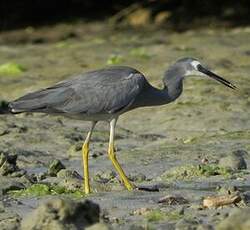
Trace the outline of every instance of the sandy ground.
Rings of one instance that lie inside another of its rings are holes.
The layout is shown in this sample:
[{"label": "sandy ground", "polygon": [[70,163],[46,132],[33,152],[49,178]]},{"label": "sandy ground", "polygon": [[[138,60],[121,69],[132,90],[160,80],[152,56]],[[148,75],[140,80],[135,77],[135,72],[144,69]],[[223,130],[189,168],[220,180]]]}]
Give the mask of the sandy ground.
[{"label": "sandy ground", "polygon": [[[236,151],[243,153],[246,164],[250,166],[250,96],[249,74],[250,70],[250,28],[239,28],[227,30],[208,29],[178,33],[152,29],[138,30],[122,30],[116,31],[106,28],[106,24],[78,24],[76,25],[60,25],[36,30],[30,27],[24,30],[3,33],[0,39],[0,65],[9,62],[16,63],[24,67],[25,71],[17,75],[5,75],[0,77],[0,99],[10,101],[24,94],[50,85],[75,74],[103,67],[109,63],[132,66],[143,72],[152,84],[158,87],[162,87],[161,77],[170,64],[179,58],[188,56],[197,58],[215,72],[236,84],[239,90],[231,90],[207,78],[197,77],[189,77],[185,80],[183,95],[171,104],[159,107],[138,109],[121,116],[118,122],[116,144],[118,158],[127,174],[139,185],[157,185],[160,191],[156,192],[137,191],[129,192],[122,187],[107,156],[108,124],[103,122],[97,125],[91,146],[90,173],[94,192],[87,198],[100,204],[105,221],[115,229],[130,229],[137,227],[143,229],[174,229],[183,224],[198,227],[214,227],[236,208],[233,204],[219,209],[203,209],[201,204],[204,197],[224,193],[236,186],[242,196],[250,191],[250,177],[247,170],[236,170],[224,173],[206,174],[193,172],[189,176],[189,166],[202,167],[211,165],[221,167],[218,161]],[[14,116],[1,115],[0,120],[0,151],[18,155],[17,164],[19,169],[25,170],[27,175],[37,177],[46,172],[49,164],[54,159],[58,159],[70,170],[75,170],[82,176],[82,164],[80,146],[89,127],[88,122],[76,121],[61,117],[54,117],[42,114],[21,114]],[[54,195],[35,196],[37,195],[16,196],[2,191],[6,186],[10,190],[7,182],[22,183],[26,188],[38,182],[26,181],[12,174],[0,176],[0,198],[5,212],[0,212],[0,221],[5,221],[14,216],[22,219],[40,203]],[[159,204],[157,200],[167,195],[180,196],[186,199],[188,203],[166,204]],[[249,205],[246,201],[238,208],[243,208]],[[47,183],[51,183],[51,178],[47,177]],[[39,183],[45,183],[42,179]],[[7,219],[6,211],[9,215]]]}]

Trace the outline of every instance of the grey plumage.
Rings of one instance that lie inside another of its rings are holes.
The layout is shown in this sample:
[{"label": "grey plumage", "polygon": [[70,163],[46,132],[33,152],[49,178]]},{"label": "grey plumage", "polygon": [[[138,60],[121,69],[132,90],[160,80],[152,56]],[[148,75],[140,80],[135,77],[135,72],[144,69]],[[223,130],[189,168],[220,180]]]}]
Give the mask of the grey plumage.
[{"label": "grey plumage", "polygon": [[112,67],[86,73],[65,81],[60,82],[52,87],[28,94],[10,103],[9,105],[13,112],[22,112],[26,111],[33,112],[59,113],[72,115],[79,114],[85,114],[90,116],[94,114],[110,114],[118,112],[122,110],[131,104],[142,89],[146,80],[143,75],[133,68],[125,67]]},{"label": "grey plumage", "polygon": [[143,74],[133,68],[122,66],[111,67],[81,74],[71,79],[60,82],[51,87],[28,94],[10,103],[9,105],[11,112],[15,113],[26,112],[42,112],[52,114],[60,114],[75,117],[86,120],[107,120],[114,116],[135,108],[145,106],[150,106],[166,104],[176,99],[181,94],[183,87],[183,80],[186,75],[198,72],[196,67],[200,65],[197,60],[190,58],[185,58],[179,60],[166,71],[163,78],[164,89],[160,89],[154,88],[146,79]]},{"label": "grey plumage", "polygon": [[[85,73],[65,81],[60,82],[54,86],[28,94],[10,103],[9,106],[13,113],[28,112],[41,112],[53,114],[63,114],[67,116],[76,116],[88,120],[92,120],[96,116],[97,119],[105,119],[114,114],[121,113],[131,109],[156,103],[154,96],[164,99],[162,102],[163,103],[170,99],[166,93],[166,98],[165,98],[162,91],[155,88],[150,85],[142,73],[132,68],[124,66],[118,66]],[[157,104],[161,104],[159,100]]]}]

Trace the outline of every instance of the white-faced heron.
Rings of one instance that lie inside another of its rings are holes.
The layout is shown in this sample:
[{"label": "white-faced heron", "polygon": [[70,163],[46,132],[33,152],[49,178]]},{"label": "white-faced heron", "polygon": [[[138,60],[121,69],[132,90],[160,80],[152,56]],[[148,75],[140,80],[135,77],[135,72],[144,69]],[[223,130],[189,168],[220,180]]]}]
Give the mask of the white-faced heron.
[{"label": "white-faced heron", "polygon": [[164,89],[157,89],[150,84],[142,73],[133,68],[122,66],[111,67],[85,73],[64,81],[58,83],[51,87],[28,94],[14,101],[9,103],[9,110],[11,113],[34,112],[39,112],[58,115],[62,115],[76,119],[91,121],[92,124],[82,147],[84,183],[86,195],[90,192],[88,163],[89,149],[89,145],[92,132],[97,122],[102,120],[110,122],[110,134],[108,151],[108,155],[125,186],[129,191],[136,187],[129,181],[118,161],[117,161],[114,149],[114,142],[115,128],[118,117],[122,114],[136,108],[146,106],[156,106],[170,103],[181,95],[183,87],[183,80],[186,76],[193,75],[206,75],[233,89],[237,88],[228,81],[203,67],[198,60],[191,58],[184,58],[179,60],[168,69],[165,73],[163,79]]}]

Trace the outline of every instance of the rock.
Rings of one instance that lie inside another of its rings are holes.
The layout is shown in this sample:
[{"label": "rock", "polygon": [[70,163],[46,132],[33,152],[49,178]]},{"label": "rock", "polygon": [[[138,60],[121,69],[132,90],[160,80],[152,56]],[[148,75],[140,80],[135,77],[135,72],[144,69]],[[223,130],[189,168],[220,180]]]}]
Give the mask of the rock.
[{"label": "rock", "polygon": [[246,169],[247,167],[246,161],[245,160],[243,156],[244,155],[243,152],[246,153],[246,152],[242,150],[239,150],[235,151],[231,154],[228,156],[221,158],[219,162],[219,166],[232,169],[233,170],[237,170]]},{"label": "rock", "polygon": [[82,134],[78,132],[74,131],[76,132],[68,133],[66,134],[65,137],[66,138],[72,141],[73,142],[77,142],[85,140],[84,139]]},{"label": "rock", "polygon": [[61,161],[56,159],[52,161],[49,165],[48,170],[48,174],[51,176],[57,176],[57,174],[60,170],[65,169],[65,167],[61,162]]},{"label": "rock", "polygon": [[198,225],[196,230],[214,230],[213,226],[212,225],[204,224],[200,224],[202,225]]},{"label": "rock", "polygon": [[90,155],[92,158],[96,158],[100,156],[104,155],[103,152],[94,150],[95,151],[92,151]]},{"label": "rock", "polygon": [[142,225],[136,224],[132,224],[131,226],[130,224],[129,230],[145,230],[145,225],[140,224]]},{"label": "rock", "polygon": [[175,205],[186,204],[190,202],[188,200],[181,196],[174,196],[168,195],[166,196],[165,196],[159,199],[158,202],[159,203],[163,203],[169,205]]},{"label": "rock", "polygon": [[26,186],[22,183],[13,178],[7,178],[3,177],[2,179],[1,177],[0,184],[0,194],[5,194],[10,191],[14,190],[18,190],[26,188],[24,187]]},{"label": "rock", "polygon": [[135,174],[129,175],[129,179],[134,182],[138,182],[139,183],[147,180],[146,175],[145,175],[141,173],[137,173],[139,174]]},{"label": "rock", "polygon": [[231,194],[238,192],[239,191],[237,187],[236,186],[226,185],[222,185],[222,186],[218,188],[219,192],[218,190],[219,194],[223,195],[228,194],[226,195]]},{"label": "rock", "polygon": [[23,220],[21,225],[21,229],[26,230],[34,230],[32,229],[41,230],[47,229],[60,230],[81,230],[86,228],[86,227],[99,222],[100,209],[98,205],[86,199],[84,202],[76,202],[72,200],[64,198],[55,198],[52,200],[50,200],[42,204],[34,211]]},{"label": "rock", "polygon": [[2,214],[1,212],[0,219],[0,229],[3,230],[16,230],[20,229],[21,217],[18,215],[12,212],[3,212]]},{"label": "rock", "polygon": [[235,230],[237,225],[237,229],[244,230],[249,230],[250,228],[250,208],[245,208],[247,209],[239,209],[235,211],[231,214],[225,219],[219,223],[216,229],[219,230]]},{"label": "rock", "polygon": [[[0,136],[3,136],[10,133],[10,130],[6,129],[2,130],[1,128],[0,132]],[[0,112],[1,114],[1,110]]]},{"label": "rock", "polygon": [[245,204],[250,204],[250,191],[247,191],[242,194],[242,198]]},{"label": "rock", "polygon": [[11,177],[21,177],[26,175],[26,171],[22,169],[21,170],[13,172],[11,175]]},{"label": "rock", "polygon": [[1,152],[0,155],[0,175],[5,176],[10,174],[14,172],[19,170],[16,164],[17,156],[18,155],[9,155],[9,154],[5,152]]},{"label": "rock", "polygon": [[68,189],[66,190],[74,191],[79,190],[77,189],[81,188],[83,182],[82,181],[82,177],[75,171],[70,170],[66,169],[61,169],[57,174],[57,178],[61,178],[61,180],[59,180],[58,185],[64,187]]},{"label": "rock", "polygon": [[57,177],[60,178],[73,178],[77,179],[82,180],[82,178],[80,174],[77,173],[79,172],[77,172],[73,170],[74,171],[67,169],[63,169],[61,170],[57,173]]},{"label": "rock", "polygon": [[0,153],[0,168],[2,166],[7,159],[6,154],[4,153]]},{"label": "rock", "polygon": [[154,19],[155,24],[157,25],[161,25],[167,22],[168,19],[170,18],[171,14],[169,11],[162,11],[158,13],[157,14]]},{"label": "rock", "polygon": [[152,192],[159,192],[160,190],[159,189],[159,185],[157,184],[153,185],[141,185],[137,186],[136,190],[137,189],[138,190]]},{"label": "rock", "polygon": [[0,201],[0,213],[1,213],[5,212],[5,208],[3,203],[4,202]]},{"label": "rock", "polygon": [[109,228],[106,224],[102,223],[99,223],[95,224],[91,226],[86,228],[86,230],[109,230],[112,228]]},{"label": "rock", "polygon": [[240,149],[233,151],[233,153],[234,155],[244,157],[249,155],[247,151],[245,150]]},{"label": "rock", "polygon": [[2,189],[2,193],[5,194],[6,194],[10,191],[25,189],[25,187],[22,183],[18,182],[11,182],[13,183],[9,183],[5,185]]},{"label": "rock", "polygon": [[15,167],[12,163],[11,165],[8,161],[5,161],[0,168],[0,175],[5,176],[9,174],[10,174],[15,171]]},{"label": "rock", "polygon": [[175,230],[195,230],[197,229],[197,225],[200,224],[196,221],[194,220],[180,219],[182,220],[178,221],[175,227]]},{"label": "rock", "polygon": [[35,175],[35,179],[38,183],[39,182],[43,180],[45,180],[48,175],[47,176],[47,172],[40,172],[36,174]]},{"label": "rock", "polygon": [[97,172],[94,178],[94,180],[100,183],[107,183],[112,181],[112,182],[114,181],[116,177],[116,173],[114,171],[110,170],[105,170],[107,171],[101,171]]},{"label": "rock", "polygon": [[153,210],[147,207],[143,207],[141,208],[140,208],[136,210],[135,210],[131,213],[134,215],[145,215],[149,213],[149,212]]},{"label": "rock", "polygon": [[73,192],[79,190],[80,187],[81,189],[83,182],[82,177],[75,171],[74,171],[67,169],[62,169],[57,173],[57,177],[48,177],[41,181],[43,183],[47,183],[45,184],[56,186],[56,185],[64,188],[68,191],[72,191]]},{"label": "rock", "polygon": [[19,177],[18,181],[19,181],[25,185],[26,187],[31,185],[35,183],[36,182],[33,176],[31,175],[26,174],[24,175],[20,177]]},{"label": "rock", "polygon": [[79,190],[82,186],[82,181],[78,179],[70,178],[68,179],[64,179],[60,181],[59,180],[58,186],[66,188],[68,191],[72,191],[73,192]]},{"label": "rock", "polygon": [[151,13],[149,9],[145,8],[139,8],[132,12],[131,14],[127,15],[127,22],[132,26],[136,26],[134,27],[140,26],[144,26],[149,24],[150,23]]}]

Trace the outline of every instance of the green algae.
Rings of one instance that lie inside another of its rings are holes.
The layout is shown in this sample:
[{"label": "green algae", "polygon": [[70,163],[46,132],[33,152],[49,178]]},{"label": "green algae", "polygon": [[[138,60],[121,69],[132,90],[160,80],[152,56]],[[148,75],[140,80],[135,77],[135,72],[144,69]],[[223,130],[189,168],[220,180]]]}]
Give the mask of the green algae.
[{"label": "green algae", "polygon": [[16,190],[12,191],[9,193],[17,197],[20,196],[41,196],[50,195],[51,193],[50,187],[46,185],[42,184],[35,184],[25,189],[20,190]]},{"label": "green algae", "polygon": [[134,57],[144,59],[149,59],[153,56],[152,55],[148,53],[145,49],[146,48],[140,47],[139,48],[135,48],[130,50],[129,54]]},{"label": "green algae", "polygon": [[153,210],[149,212],[146,216],[147,220],[150,222],[157,222],[165,219],[165,213],[162,211],[158,209],[154,210]]},{"label": "green algae", "polygon": [[170,221],[175,221],[180,219],[184,216],[181,214],[180,214],[178,210],[176,211],[172,211],[165,213],[166,219]]},{"label": "green algae", "polygon": [[113,54],[108,58],[107,63],[109,65],[119,64],[122,63],[124,61],[124,57],[122,55],[114,54]]},{"label": "green algae", "polygon": [[196,137],[190,137],[185,139],[184,139],[181,141],[185,144],[194,143],[196,141],[197,141],[198,138]]},{"label": "green algae", "polygon": [[58,195],[62,194],[71,196],[76,198],[80,198],[84,196],[85,196],[84,192],[80,190],[72,191],[67,189],[67,188],[60,186],[55,186],[43,184],[34,184],[24,189],[18,190],[14,190],[9,192],[9,194],[15,197],[39,197],[49,195]]},{"label": "green algae", "polygon": [[218,166],[216,165],[211,164],[209,165],[199,165],[198,168],[198,172],[199,170],[201,177],[202,175],[207,176],[222,175],[226,176],[230,175],[232,171],[229,169],[225,167]]},{"label": "green algae", "polygon": [[66,41],[59,41],[61,42],[57,42],[55,45],[56,48],[61,49],[68,48],[70,45],[70,43]]},{"label": "green algae", "polygon": [[228,131],[222,132],[221,134],[217,134],[211,137],[223,138],[232,139],[250,139],[250,131],[248,130],[240,130],[238,131],[230,131],[232,132]]},{"label": "green algae", "polygon": [[202,165],[188,165],[175,167],[168,171],[162,174],[160,178],[163,180],[169,180],[167,181],[178,180],[189,180],[198,177],[206,177],[218,175],[221,175],[225,177],[230,177],[228,176],[232,175],[232,170],[231,170],[227,168],[221,167],[215,164],[207,164]]},{"label": "green algae", "polygon": [[0,76],[5,76],[3,75],[12,76],[16,76],[22,74],[25,70],[25,69],[22,65],[12,62],[7,62],[9,63],[5,63],[1,65],[0,66]]}]

